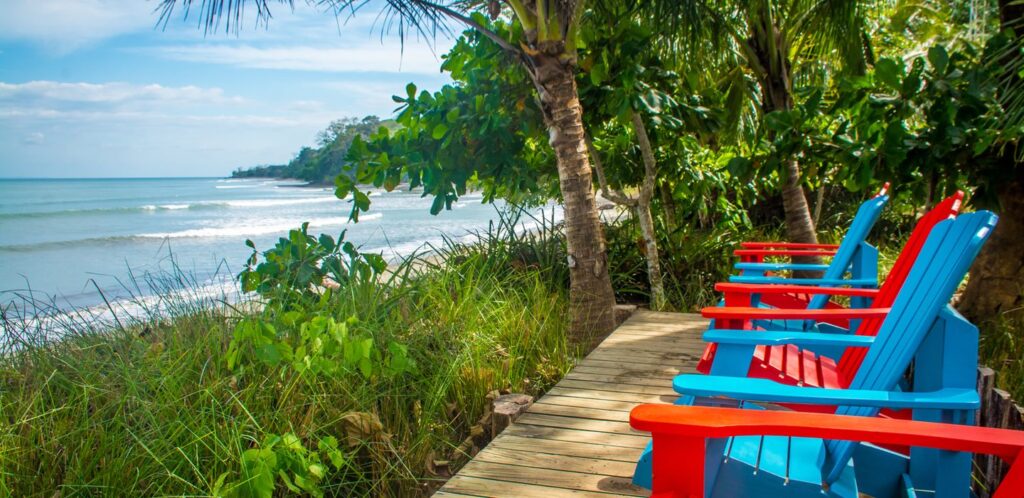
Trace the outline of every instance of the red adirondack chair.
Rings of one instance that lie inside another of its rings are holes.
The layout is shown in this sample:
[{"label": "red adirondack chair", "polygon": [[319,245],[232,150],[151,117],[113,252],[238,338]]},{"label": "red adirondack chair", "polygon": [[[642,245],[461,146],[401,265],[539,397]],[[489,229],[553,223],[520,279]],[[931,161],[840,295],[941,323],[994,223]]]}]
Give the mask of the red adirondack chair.
[{"label": "red adirondack chair", "polygon": [[[751,328],[751,320],[766,320],[791,318],[812,319],[845,328],[849,327],[850,319],[860,320],[854,334],[866,336],[876,336],[882,320],[874,315],[881,308],[889,308],[895,300],[933,227],[940,222],[955,216],[959,211],[963,196],[963,192],[958,192],[937,205],[919,220],[888,276],[879,289],[862,289],[813,286],[719,283],[715,289],[725,294],[725,307],[707,307],[701,312],[705,317],[736,322],[728,326],[719,325],[719,328]],[[752,359],[748,376],[769,379],[785,384],[835,388],[846,388],[863,361],[865,349],[848,348],[838,360],[790,345],[782,346],[758,346]],[[869,309],[846,309],[834,302],[822,310],[806,310],[811,295],[864,297],[873,300]],[[717,345],[709,343],[696,369],[702,373],[710,373]],[[753,307],[755,297],[771,308]]]},{"label": "red adirondack chair", "polygon": [[638,406],[631,411],[630,424],[634,429],[651,432],[653,437],[653,498],[684,497],[704,497],[709,483],[705,483],[706,443],[708,439],[741,436],[783,436],[864,442],[885,445],[902,445],[995,455],[1009,464],[1010,468],[1000,487],[994,493],[994,498],[1024,498],[1024,431],[1019,431],[927,422],[778,411],[648,404]]}]

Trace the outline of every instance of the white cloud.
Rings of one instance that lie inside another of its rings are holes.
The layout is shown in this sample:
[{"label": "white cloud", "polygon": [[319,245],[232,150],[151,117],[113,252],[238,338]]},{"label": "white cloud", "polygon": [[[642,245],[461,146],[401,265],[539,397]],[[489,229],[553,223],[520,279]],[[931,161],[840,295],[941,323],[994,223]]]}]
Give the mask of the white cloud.
[{"label": "white cloud", "polygon": [[35,100],[88,103],[107,103],[148,102],[200,103],[215,104],[242,103],[243,98],[226,96],[221,88],[204,88],[190,85],[178,87],[170,87],[157,84],[139,85],[120,82],[100,83],[44,81],[31,81],[24,83],[10,83],[0,82],[0,101],[12,101],[24,103]]},{"label": "white cloud", "polygon": [[0,17],[0,39],[25,40],[40,44],[55,52],[66,53],[102,40],[124,34],[153,28],[157,18],[154,9],[158,3],[142,0],[4,0],[3,13]]},{"label": "white cloud", "polygon": [[34,132],[30,133],[23,137],[22,143],[28,145],[41,145],[45,140],[45,135],[40,132]]},{"label": "white cloud", "polygon": [[407,43],[404,48],[396,40],[382,43],[363,43],[345,47],[283,46],[261,47],[250,45],[207,44],[203,45],[180,45],[154,48],[149,50],[164,58],[181,61],[230,65],[245,68],[327,72],[376,72],[439,73],[441,61],[427,45]]},{"label": "white cloud", "polygon": [[66,124],[71,123],[79,124],[87,122],[104,122],[109,125],[137,123],[182,125],[195,124],[210,124],[240,126],[259,126],[280,127],[303,126],[322,123],[334,114],[290,116],[269,115],[231,114],[179,114],[167,112],[62,110],[49,108],[20,109],[0,108],[0,118],[15,120],[48,120]]}]

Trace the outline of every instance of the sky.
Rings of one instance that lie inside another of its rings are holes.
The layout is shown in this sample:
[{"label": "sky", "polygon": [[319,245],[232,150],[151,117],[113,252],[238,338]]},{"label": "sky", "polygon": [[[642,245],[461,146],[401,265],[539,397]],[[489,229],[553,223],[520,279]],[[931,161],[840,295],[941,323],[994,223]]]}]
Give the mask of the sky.
[{"label": "sky", "polygon": [[4,0],[0,20],[0,177],[125,177],[224,176],[237,167],[288,162],[302,146],[313,145],[317,133],[333,119],[371,115],[391,117],[396,106],[390,96],[404,94],[408,82],[431,91],[451,80],[440,72],[441,56],[453,45],[452,39],[405,39],[404,47],[396,32],[382,33],[378,7],[372,3],[351,18],[340,18],[296,0],[294,10],[274,2],[268,27],[256,23],[255,9],[246,11],[240,33],[202,33],[195,13],[185,20],[180,9],[165,27],[157,27],[159,0]]}]

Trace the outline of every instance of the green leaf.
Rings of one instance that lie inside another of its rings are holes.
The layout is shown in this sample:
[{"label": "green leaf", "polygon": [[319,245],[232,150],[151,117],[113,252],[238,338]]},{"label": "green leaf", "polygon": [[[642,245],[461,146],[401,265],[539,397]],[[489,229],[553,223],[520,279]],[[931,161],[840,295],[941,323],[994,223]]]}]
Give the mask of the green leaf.
[{"label": "green leaf", "polygon": [[411,82],[407,84],[406,89],[407,94],[408,98],[410,101],[415,99],[416,91],[417,93],[417,88],[415,84]]},{"label": "green leaf", "polygon": [[596,86],[600,86],[607,78],[608,74],[607,67],[601,62],[599,62],[594,64],[590,71],[590,77],[592,84]]},{"label": "green leaf", "polygon": [[363,257],[367,263],[368,263],[375,273],[380,273],[384,271],[387,267],[387,261],[379,254],[363,254]]},{"label": "green leaf", "polygon": [[949,61],[949,57],[948,53],[944,47],[940,45],[937,45],[929,48],[927,56],[929,62],[932,66],[935,72],[939,74],[944,74]]},{"label": "green leaf", "polygon": [[269,449],[250,449],[243,452],[242,461],[242,472],[243,490],[248,491],[247,495],[262,498],[272,498],[274,489],[274,476],[277,465],[277,456]]},{"label": "green leaf", "polygon": [[894,60],[887,58],[882,58],[875,63],[875,77],[883,84],[894,90],[899,90],[902,85],[903,67]]},{"label": "green leaf", "polygon": [[318,479],[322,479],[325,474],[325,470],[323,466],[319,464],[310,464],[308,467],[308,473]]},{"label": "green leaf", "polygon": [[335,249],[336,245],[334,239],[330,235],[326,234],[321,234],[318,240],[321,246],[323,246],[326,251],[331,252]]},{"label": "green leaf", "polygon": [[355,184],[349,176],[344,174],[340,174],[335,177],[335,196],[340,199],[344,199],[355,189]]},{"label": "green leaf", "polygon": [[353,199],[355,209],[357,209],[360,211],[367,211],[370,206],[370,199],[368,195],[361,191],[355,191]]},{"label": "green leaf", "polygon": [[431,206],[430,211],[431,215],[436,215],[442,211],[445,206],[446,197],[443,193],[438,195],[436,195]]},{"label": "green leaf", "polygon": [[460,110],[457,106],[448,111],[446,115],[446,119],[449,123],[453,123],[459,118],[460,114]]},{"label": "green leaf", "polygon": [[443,123],[439,123],[433,128],[432,133],[432,139],[438,140],[444,137],[448,130],[448,126]]},{"label": "green leaf", "polygon": [[275,366],[283,359],[283,356],[278,349],[275,344],[266,344],[256,348],[255,353],[256,358],[268,365]]}]

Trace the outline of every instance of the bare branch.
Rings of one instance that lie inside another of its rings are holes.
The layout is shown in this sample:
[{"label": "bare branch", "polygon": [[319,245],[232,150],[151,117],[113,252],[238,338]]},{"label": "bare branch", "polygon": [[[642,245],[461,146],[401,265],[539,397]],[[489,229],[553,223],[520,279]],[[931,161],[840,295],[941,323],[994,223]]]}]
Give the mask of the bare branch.
[{"label": "bare branch", "polygon": [[610,189],[606,180],[601,160],[596,149],[593,145],[592,139],[587,134],[585,140],[594,170],[597,175],[600,188],[603,196],[607,199],[617,204],[630,207],[635,207],[638,201],[629,197],[621,191]]}]

